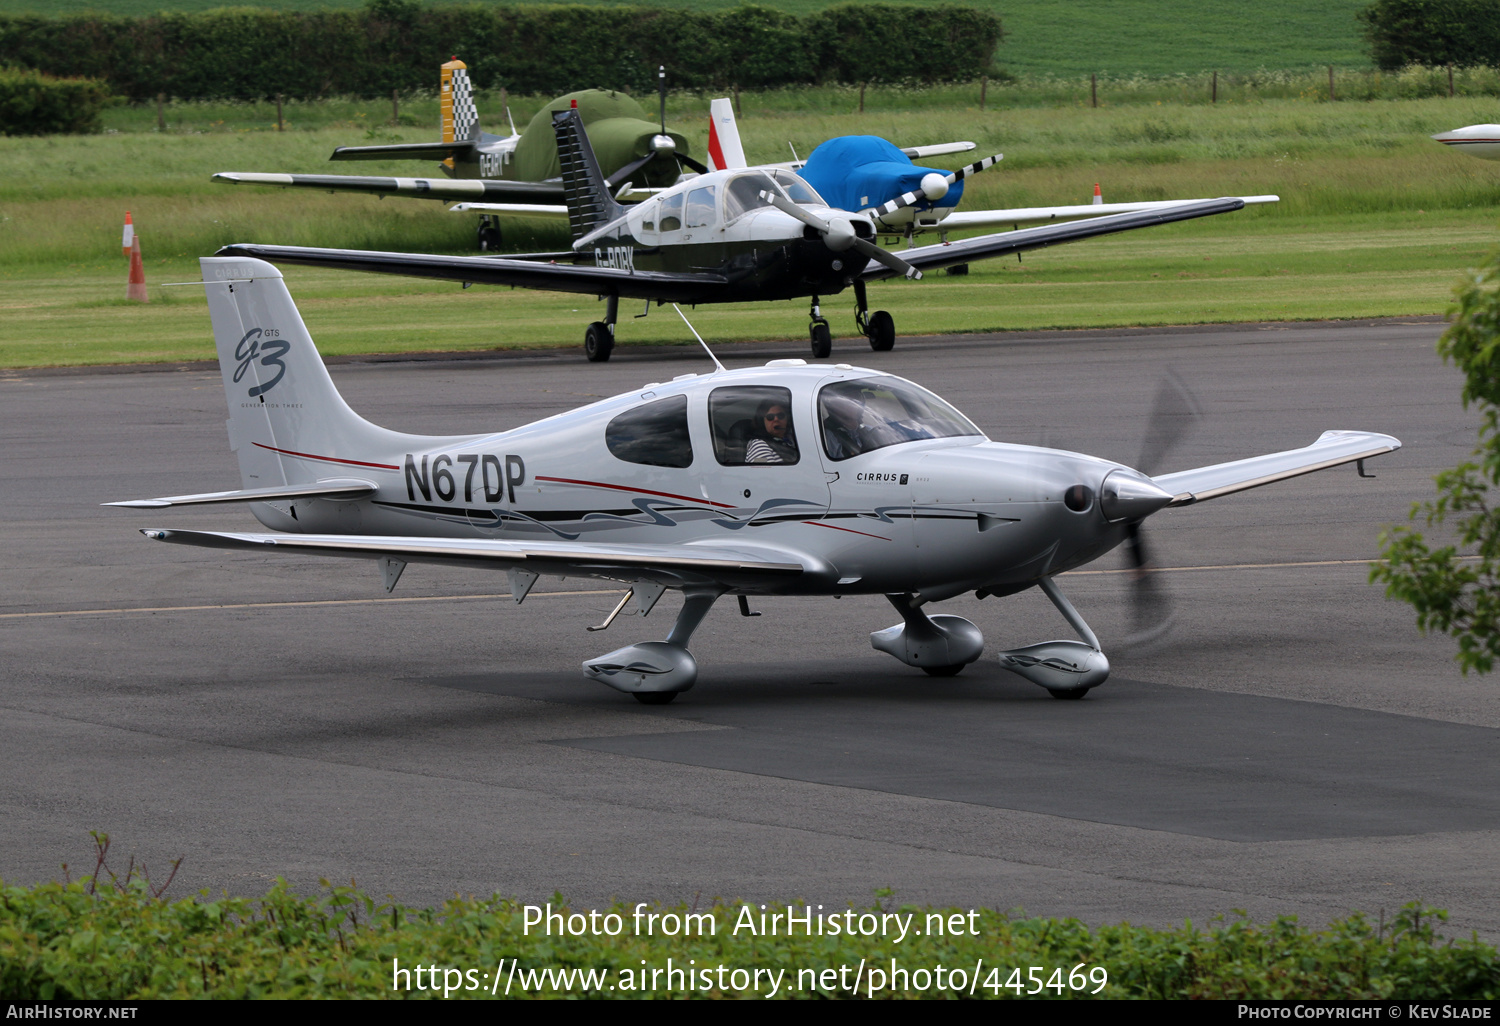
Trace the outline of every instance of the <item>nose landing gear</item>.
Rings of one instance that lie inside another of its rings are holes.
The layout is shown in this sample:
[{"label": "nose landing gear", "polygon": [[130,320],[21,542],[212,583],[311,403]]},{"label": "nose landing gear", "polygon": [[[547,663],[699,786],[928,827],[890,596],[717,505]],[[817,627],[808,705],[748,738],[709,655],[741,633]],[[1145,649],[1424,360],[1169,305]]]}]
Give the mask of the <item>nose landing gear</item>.
[{"label": "nose landing gear", "polygon": [[813,357],[817,359],[827,358],[831,355],[832,345],[831,330],[827,320],[822,316],[817,296],[812,296],[810,311],[810,325],[811,347]]},{"label": "nose landing gear", "polygon": [[498,218],[487,214],[481,216],[477,234],[478,249],[482,252],[496,252],[500,250],[502,242],[502,234]]}]

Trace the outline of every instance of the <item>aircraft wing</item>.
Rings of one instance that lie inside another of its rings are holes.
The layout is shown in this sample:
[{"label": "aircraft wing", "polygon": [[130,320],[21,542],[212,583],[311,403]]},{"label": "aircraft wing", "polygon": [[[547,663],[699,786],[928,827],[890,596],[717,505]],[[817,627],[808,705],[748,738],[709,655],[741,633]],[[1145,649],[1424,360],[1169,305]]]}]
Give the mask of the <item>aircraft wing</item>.
[{"label": "aircraft wing", "polygon": [[[1036,207],[975,211],[955,210],[934,225],[920,223],[919,228],[949,231],[1001,227],[1022,222],[1105,216],[1114,214],[1166,209],[1186,203],[1207,202],[1201,199],[1150,201],[1133,203],[1086,204],[1048,207]],[[1279,202],[1279,196],[1273,195],[1236,197],[1247,205]]]},{"label": "aircraft wing", "polygon": [[245,502],[272,501],[311,498],[353,500],[369,497],[377,491],[377,485],[364,479],[324,479],[310,484],[258,488],[111,502],[101,505],[128,508],[163,508],[177,506]]},{"label": "aircraft wing", "polygon": [[721,298],[729,279],[717,274],[633,270],[562,262],[479,256],[456,256],[248,244],[235,244],[219,249],[217,256],[250,256],[276,263],[332,268],[479,284],[504,285],[551,291],[682,302],[712,302]]},{"label": "aircraft wing", "polygon": [[969,141],[959,141],[948,143],[902,148],[902,152],[908,157],[915,160],[961,152],[967,152],[976,149],[976,143]]},{"label": "aircraft wing", "polygon": [[246,184],[356,192],[378,195],[398,195],[447,201],[458,200],[547,204],[562,204],[565,199],[563,187],[560,182],[518,182],[482,179],[410,178],[371,176],[222,172],[212,176],[212,181],[228,184]]},{"label": "aircraft wing", "polygon": [[329,159],[333,161],[412,159],[435,160],[474,150],[477,146],[473,138],[449,142],[442,142],[365,146],[340,146],[335,149]]},{"label": "aircraft wing", "polygon": [[479,212],[503,216],[567,220],[568,212],[566,205],[512,203],[462,202],[449,208],[450,212]]},{"label": "aircraft wing", "polygon": [[627,581],[648,579],[671,586],[716,583],[731,587],[756,586],[792,581],[808,573],[828,575],[833,569],[804,554],[753,544],[742,545],[561,543],[389,536],[214,532],[170,529],[143,529],[142,534],[154,540],[213,548],[367,559],[386,557],[409,562],[501,569],[524,569],[538,574],[591,577]]},{"label": "aircraft wing", "polygon": [[1174,494],[1170,507],[1184,506],[1394,451],[1401,447],[1401,441],[1391,436],[1368,432],[1331,430],[1325,432],[1311,445],[1298,449],[1276,453],[1159,476],[1152,478],[1158,486]]},{"label": "aircraft wing", "polygon": [[[900,258],[915,269],[922,271],[1015,253],[1088,238],[1239,210],[1245,202],[1237,197],[1212,200],[1172,204],[1164,208],[1092,218],[982,236],[951,242],[899,250]],[[860,275],[865,281],[880,280],[898,276],[903,273],[881,264],[872,264]]]}]

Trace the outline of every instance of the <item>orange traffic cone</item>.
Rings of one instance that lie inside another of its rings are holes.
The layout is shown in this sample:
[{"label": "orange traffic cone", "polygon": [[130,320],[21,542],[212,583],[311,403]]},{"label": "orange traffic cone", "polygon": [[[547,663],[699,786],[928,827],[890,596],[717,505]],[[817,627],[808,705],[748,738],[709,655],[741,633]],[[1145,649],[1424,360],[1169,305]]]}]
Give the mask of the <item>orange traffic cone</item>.
[{"label": "orange traffic cone", "polygon": [[1094,189],[1094,193],[1092,201],[1092,205],[1102,205],[1103,203],[1101,189],[1099,183],[1095,183]]},{"label": "orange traffic cone", "polygon": [[131,253],[132,242],[134,237],[134,232],[132,219],[130,211],[126,211],[122,239],[122,255],[128,258]]},{"label": "orange traffic cone", "polygon": [[139,237],[133,235],[130,250],[130,270],[126,296],[127,300],[132,300],[144,303],[149,302],[143,267]]}]

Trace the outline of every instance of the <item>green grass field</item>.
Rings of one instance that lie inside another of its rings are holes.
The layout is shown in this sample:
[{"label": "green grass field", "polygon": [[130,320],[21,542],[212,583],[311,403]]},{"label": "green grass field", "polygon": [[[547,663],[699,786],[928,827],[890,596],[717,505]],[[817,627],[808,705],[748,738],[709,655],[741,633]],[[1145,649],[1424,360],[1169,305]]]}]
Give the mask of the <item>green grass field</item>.
[{"label": "green grass field", "polygon": [[[871,298],[893,313],[901,335],[1025,328],[1168,324],[1440,314],[1456,277],[1492,249],[1500,213],[1500,166],[1448,151],[1425,138],[1431,131],[1489,119],[1486,102],[1461,98],[1338,104],[1300,100],[1192,105],[873,111],[866,114],[786,113],[746,95],[742,127],[750,159],[779,160],[789,140],[803,153],[831,134],[871,131],[907,144],[965,138],[1008,156],[1000,166],[969,181],[968,208],[1084,202],[1099,181],[1109,201],[1273,192],[1284,198],[1275,206],[1041,251],[1023,259],[978,263],[966,279],[933,274],[921,283],[877,285]],[[196,258],[234,241],[469,253],[474,221],[431,202],[215,185],[207,177],[218,170],[431,174],[422,164],[330,167],[325,157],[339,143],[434,137],[435,129],[381,125],[389,107],[343,102],[287,108],[292,131],[271,132],[265,106],[175,105],[167,134],[127,107],[110,112],[115,134],[0,141],[0,367],[208,359],[212,346],[200,290],[162,284],[195,280]],[[599,315],[591,298],[291,268],[287,276],[321,348],[329,354],[579,344],[584,326]],[[802,338],[807,324],[801,302],[699,308],[694,324],[715,340]],[[153,303],[126,304],[118,227],[130,208],[143,240]],[[686,341],[682,324],[660,312],[621,324],[621,344]],[[559,229],[536,222],[508,230],[508,241],[523,249],[564,245]],[[836,334],[853,335],[848,296],[827,301]],[[697,119],[693,97],[674,97],[670,118],[691,127]],[[538,103],[518,97],[518,115]]]},{"label": "green grass field", "polygon": [[[1330,0],[1319,5],[1287,0],[1264,0],[1252,5],[1225,0],[969,0],[965,5],[999,14],[1007,34],[997,56],[999,65],[1024,74],[1082,75],[1097,72],[1119,75],[1168,75],[1213,70],[1248,73],[1262,68],[1294,69],[1328,65],[1363,68],[1370,63],[1355,15],[1369,0]],[[125,15],[149,14],[159,10],[195,11],[227,6],[250,6],[288,10],[362,6],[363,0],[273,0],[261,3],[229,4],[211,0],[0,0],[0,13],[66,14],[93,10]],[[759,0],[760,5],[803,14],[830,6],[828,0]],[[739,0],[655,0],[654,6],[715,10],[737,6]],[[617,0],[580,0],[589,3],[611,3]]]}]

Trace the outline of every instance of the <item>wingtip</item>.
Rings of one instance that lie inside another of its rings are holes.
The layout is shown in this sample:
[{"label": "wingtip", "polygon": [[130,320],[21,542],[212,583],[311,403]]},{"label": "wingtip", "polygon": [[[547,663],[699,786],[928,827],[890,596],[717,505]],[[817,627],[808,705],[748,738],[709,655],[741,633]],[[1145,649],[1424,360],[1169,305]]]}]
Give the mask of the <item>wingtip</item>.
[{"label": "wingtip", "polygon": [[163,508],[171,506],[171,503],[163,500],[127,500],[103,503],[99,505],[107,507],[130,508]]}]

